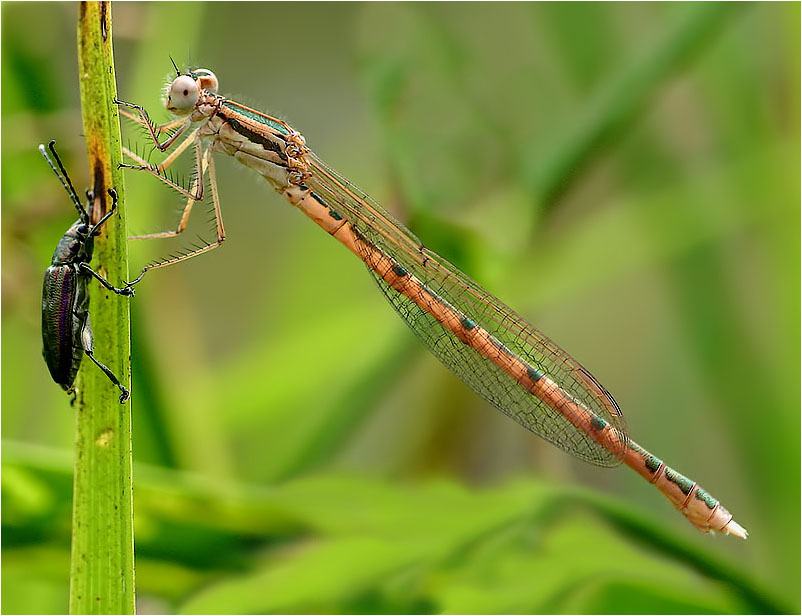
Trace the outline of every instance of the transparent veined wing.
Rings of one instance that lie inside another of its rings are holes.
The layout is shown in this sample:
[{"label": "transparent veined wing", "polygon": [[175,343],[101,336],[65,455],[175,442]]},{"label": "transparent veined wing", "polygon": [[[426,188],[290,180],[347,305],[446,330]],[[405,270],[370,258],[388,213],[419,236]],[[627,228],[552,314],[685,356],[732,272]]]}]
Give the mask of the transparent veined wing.
[{"label": "transparent veined wing", "polygon": [[[466,326],[483,328],[495,347],[496,357],[483,355],[446,328],[428,311],[389,284],[380,273],[369,266],[369,271],[390,303],[415,334],[442,363],[485,399],[526,428],[578,458],[600,466],[616,466],[626,444],[626,430],[622,413],[612,397],[591,374],[556,344],[446,260],[424,247],[414,235],[369,197],[312,155],[312,176],[306,183],[312,191],[329,205],[334,215],[342,216],[359,236],[364,261],[378,250],[394,268],[399,266],[419,281],[427,296],[458,312]],[[500,367],[511,356],[517,358],[539,374],[547,375],[561,390],[562,396],[613,426],[620,437],[617,448],[611,451],[578,428],[561,413],[525,388]]]}]

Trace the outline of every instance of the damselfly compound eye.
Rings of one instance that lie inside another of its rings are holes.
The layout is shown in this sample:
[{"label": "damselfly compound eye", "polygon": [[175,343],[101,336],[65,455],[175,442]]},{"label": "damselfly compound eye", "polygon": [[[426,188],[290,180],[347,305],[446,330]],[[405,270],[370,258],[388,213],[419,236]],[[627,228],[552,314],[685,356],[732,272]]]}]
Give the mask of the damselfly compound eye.
[{"label": "damselfly compound eye", "polygon": [[168,90],[165,105],[168,110],[179,115],[184,115],[193,110],[199,98],[199,92],[197,83],[191,76],[183,75],[176,78],[171,84]]},{"label": "damselfly compound eye", "polygon": [[201,88],[212,93],[217,93],[218,87],[219,87],[218,80],[213,72],[207,69],[198,69],[193,72],[194,77],[199,80]]}]

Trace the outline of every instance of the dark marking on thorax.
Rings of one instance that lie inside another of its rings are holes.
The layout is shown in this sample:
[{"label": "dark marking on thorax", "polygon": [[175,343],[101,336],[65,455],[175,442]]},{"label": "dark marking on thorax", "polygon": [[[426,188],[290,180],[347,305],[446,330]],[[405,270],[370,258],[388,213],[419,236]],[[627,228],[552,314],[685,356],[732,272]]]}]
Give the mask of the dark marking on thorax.
[{"label": "dark marking on thorax", "polygon": [[216,114],[230,124],[233,130],[244,136],[252,142],[260,144],[265,150],[269,150],[275,152],[281,160],[286,161],[288,157],[283,153],[279,144],[263,135],[251,129],[236,118],[231,116],[225,109],[221,108]]}]

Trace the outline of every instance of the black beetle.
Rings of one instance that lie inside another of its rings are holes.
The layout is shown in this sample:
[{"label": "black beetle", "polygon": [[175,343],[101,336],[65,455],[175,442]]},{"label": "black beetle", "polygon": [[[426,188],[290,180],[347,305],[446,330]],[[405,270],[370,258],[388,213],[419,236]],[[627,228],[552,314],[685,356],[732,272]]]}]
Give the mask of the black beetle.
[{"label": "black beetle", "polygon": [[108,290],[120,295],[131,296],[135,293],[131,287],[117,288],[89,267],[94,247],[94,237],[98,235],[101,227],[116,211],[117,195],[115,189],[107,189],[112,200],[111,209],[93,226],[89,214],[94,195],[87,190],[88,206],[84,208],[54,147],[55,141],[51,141],[48,146],[57,164],[58,170],[48,155],[44,145],[39,146],[40,151],[51,168],[61,182],[79,213],[79,219],[67,231],[59,242],[44,276],[42,302],[42,321],[43,355],[53,380],[69,393],[74,393],[74,381],[84,354],[92,360],[120,390],[120,403],[129,398],[129,392],[119,381],[112,371],[94,357],[94,344],[89,312],[88,283],[93,276]]}]

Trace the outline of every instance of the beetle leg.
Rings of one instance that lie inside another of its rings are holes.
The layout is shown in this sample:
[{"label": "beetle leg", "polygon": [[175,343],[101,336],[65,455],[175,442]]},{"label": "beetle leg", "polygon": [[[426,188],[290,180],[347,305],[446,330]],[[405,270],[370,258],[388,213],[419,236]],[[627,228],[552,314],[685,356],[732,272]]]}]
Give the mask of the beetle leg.
[{"label": "beetle leg", "polygon": [[[98,222],[92,225],[90,235],[94,237],[98,236],[101,228],[112,215],[116,212],[118,203],[118,196],[115,188],[109,188],[107,191],[112,200],[111,206]],[[87,189],[87,197],[90,207],[94,200],[94,192]]]},{"label": "beetle leg", "polygon": [[93,270],[91,268],[86,262],[80,262],[77,267],[80,271],[93,277],[97,280],[107,289],[119,295],[132,296],[134,295],[134,289],[127,286],[123,288],[118,288],[114,286],[104,278]]},{"label": "beetle leg", "polygon": [[119,388],[121,392],[119,399],[120,403],[124,403],[129,398],[130,394],[128,390],[122,385],[112,371],[94,357],[94,351],[93,336],[91,327],[90,316],[87,314],[81,330],[81,340],[84,351],[91,361],[96,365],[104,372],[111,382]]}]

